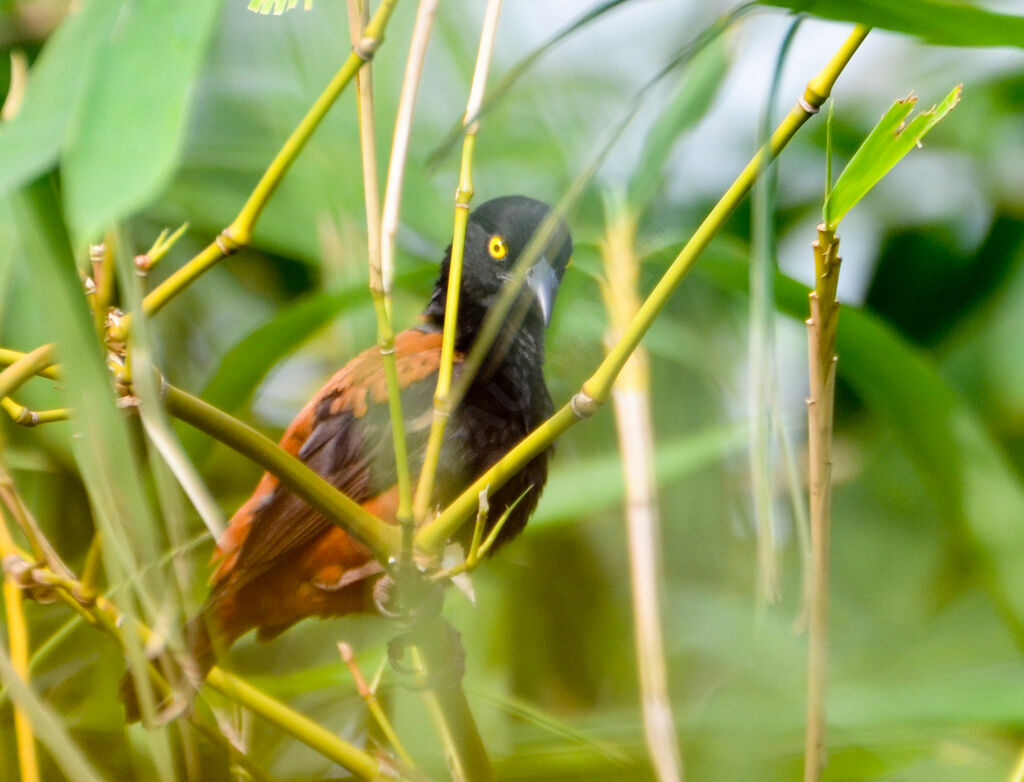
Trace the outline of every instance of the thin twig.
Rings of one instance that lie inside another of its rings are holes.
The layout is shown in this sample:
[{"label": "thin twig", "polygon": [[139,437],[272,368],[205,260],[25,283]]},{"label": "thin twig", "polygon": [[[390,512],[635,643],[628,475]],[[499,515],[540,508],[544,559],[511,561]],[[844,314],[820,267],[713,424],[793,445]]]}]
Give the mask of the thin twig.
[{"label": "thin twig", "polygon": [[339,652],[344,662],[349,669],[355,683],[357,690],[387,741],[398,756],[411,770],[415,768],[414,762],[404,747],[386,714],[380,704],[373,689],[368,685],[357,663],[351,646],[346,643],[338,642]]},{"label": "thin twig", "polygon": [[402,191],[413,117],[419,84],[434,17],[439,0],[422,0],[419,4],[398,105],[382,213],[381,282],[385,295],[390,296],[392,292],[395,265],[394,261]]},{"label": "thin twig", "polygon": [[71,572],[43,533],[34,517],[26,506],[16,488],[13,479],[4,466],[0,464],[0,503],[10,514],[28,541],[36,561],[45,562],[54,573],[70,576]]}]

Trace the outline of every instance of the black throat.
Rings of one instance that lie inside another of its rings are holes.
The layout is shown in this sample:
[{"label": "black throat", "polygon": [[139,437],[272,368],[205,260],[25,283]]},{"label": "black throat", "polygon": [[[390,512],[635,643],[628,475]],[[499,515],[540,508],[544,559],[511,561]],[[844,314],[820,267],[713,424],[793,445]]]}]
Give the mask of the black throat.
[{"label": "black throat", "polygon": [[[544,361],[544,337],[545,325],[528,289],[524,289],[512,307],[480,367],[476,380],[485,381],[496,375],[505,374],[512,368],[516,370],[513,374],[522,375],[524,370],[543,382],[542,369]],[[482,302],[462,290],[460,297],[455,340],[455,350],[467,356],[481,331],[488,311],[493,301]],[[429,303],[422,314],[423,325],[432,330],[442,331],[445,316],[448,278],[448,264],[446,258]]]}]

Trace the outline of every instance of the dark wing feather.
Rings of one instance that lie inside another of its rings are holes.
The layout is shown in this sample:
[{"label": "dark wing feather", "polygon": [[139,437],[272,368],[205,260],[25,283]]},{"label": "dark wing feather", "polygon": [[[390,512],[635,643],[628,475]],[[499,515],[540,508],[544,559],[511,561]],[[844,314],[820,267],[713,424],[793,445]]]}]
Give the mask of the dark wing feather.
[{"label": "dark wing feather", "polygon": [[[353,359],[328,382],[295,419],[282,438],[282,445],[356,502],[364,503],[391,487],[396,481],[393,445],[384,370],[379,350],[373,347]],[[259,575],[288,554],[316,539],[332,526],[330,521],[266,474],[252,497],[235,514],[217,548],[221,563],[213,577],[215,588],[230,586],[232,592]],[[417,474],[425,446],[432,400],[440,357],[441,334],[412,329],[396,335],[396,356],[412,471]]]}]

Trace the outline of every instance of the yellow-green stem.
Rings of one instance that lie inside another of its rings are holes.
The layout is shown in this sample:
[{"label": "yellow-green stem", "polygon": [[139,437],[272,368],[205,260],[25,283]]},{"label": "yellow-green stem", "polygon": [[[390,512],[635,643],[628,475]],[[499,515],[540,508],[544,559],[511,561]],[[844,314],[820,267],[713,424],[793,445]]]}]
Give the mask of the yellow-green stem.
[{"label": "yellow-green stem", "polygon": [[114,237],[112,232],[108,231],[102,243],[90,247],[90,256],[95,292],[92,299],[93,316],[97,334],[104,335],[107,310],[112,300],[113,292],[114,265],[113,267],[114,256],[111,246]]},{"label": "yellow-green stem", "polygon": [[579,419],[571,401],[564,406],[549,419],[534,430],[509,453],[460,494],[437,518],[423,525],[418,531],[416,537],[416,546],[429,554],[438,554],[450,536],[475,512],[478,505],[480,492],[486,489],[492,493],[502,486],[522,468],[527,462],[554,442]]},{"label": "yellow-green stem", "polygon": [[[239,213],[215,241],[146,296],[143,301],[143,309],[148,316],[154,314],[192,282],[223,258],[250,242],[253,229],[260,215],[288,170],[337,98],[362,66],[371,59],[382,42],[385,29],[398,0],[383,0],[361,39],[339,70],[286,141],[259,181]],[[130,325],[130,319],[126,316],[115,335],[123,340]]]},{"label": "yellow-green stem", "polygon": [[434,401],[431,428],[417,487],[414,514],[418,522],[425,520],[428,511],[445,428],[451,411],[450,398],[451,383],[463,260],[470,202],[474,194],[471,172],[471,163],[476,134],[467,133],[464,140],[459,186],[456,191],[454,222],[442,340],[442,350]]},{"label": "yellow-green stem", "polygon": [[15,402],[8,397],[0,398],[0,404],[16,424],[27,427],[32,427],[42,424],[67,420],[70,416],[70,410],[63,408],[40,411],[33,411]]},{"label": "yellow-green stem", "polygon": [[[3,588],[7,622],[11,665],[16,675],[27,683],[29,676],[29,648],[28,631],[23,608],[23,592],[11,577],[4,579]],[[22,782],[36,782],[40,779],[38,760],[32,726],[26,713],[16,702],[13,708],[14,724],[17,750]]]},{"label": "yellow-green stem", "polygon": [[773,133],[767,147],[755,155],[697,229],[643,304],[627,330],[595,373],[584,385],[583,391],[595,401],[604,402],[616,377],[627,359],[699,256],[721,229],[727,219],[746,196],[767,162],[764,156],[775,157],[809,118],[814,115],[830,94],[836,79],[870,30],[858,25],[823,70],[809,82],[801,98]]},{"label": "yellow-green stem", "polygon": [[472,164],[476,138],[479,128],[478,116],[483,99],[486,81],[494,46],[502,0],[488,0],[467,106],[463,118],[464,136],[458,184],[455,195],[455,208],[442,341],[442,352],[434,401],[432,424],[417,488],[414,514],[417,522],[422,523],[427,517],[444,433],[453,406],[451,383],[463,260],[470,203],[475,193],[472,177]]},{"label": "yellow-green stem", "polygon": [[[12,575],[3,578],[3,592],[8,631],[8,640],[10,652],[10,662],[15,674],[27,683],[29,679],[30,667],[28,629],[23,609],[24,594]],[[16,743],[23,782],[37,782],[39,778],[38,761],[31,722],[23,709],[15,701],[13,709]],[[9,557],[21,557],[22,552],[18,550],[7,527],[5,518],[0,513],[0,559],[5,560]]]},{"label": "yellow-green stem", "polygon": [[436,519],[423,525],[416,535],[416,544],[426,552],[437,554],[445,542],[474,511],[480,491],[487,488],[493,493],[535,456],[544,450],[577,421],[592,414],[608,397],[611,387],[626,361],[693,264],[746,195],[763,168],[763,155],[775,156],[782,150],[800,128],[827,99],[836,80],[870,30],[858,25],[837,52],[817,76],[812,79],[798,102],[772,135],[766,150],[759,151],[726,192],[681,251],[597,370],[584,384],[581,392],[536,429],[449,505]]},{"label": "yellow-green stem", "polygon": [[259,464],[273,474],[286,486],[332,521],[367,544],[379,560],[384,561],[398,551],[399,533],[395,528],[367,511],[297,459],[262,434],[209,404],[170,385],[165,385],[165,402],[169,413],[203,431]]},{"label": "yellow-green stem", "polygon": [[407,560],[411,557],[414,526],[412,513],[411,482],[395,351],[395,339],[389,312],[389,301],[382,291],[376,290],[372,292],[378,325],[378,343],[385,371],[394,450],[399,501],[397,515],[401,530],[400,554]]},{"label": "yellow-green stem", "polygon": [[[0,366],[10,366],[26,356],[27,354],[22,352],[4,348],[0,348]],[[37,371],[35,375],[55,380],[58,379],[58,372],[56,366],[51,365]],[[50,351],[50,356],[52,357],[53,344],[44,346]]]},{"label": "yellow-green stem", "polygon": [[373,756],[343,741],[313,720],[295,711],[264,693],[243,680],[214,667],[207,676],[206,683],[213,689],[257,715],[267,720],[321,754],[339,764],[361,778],[371,780],[383,777],[380,764]]},{"label": "yellow-green stem", "polygon": [[[54,351],[54,344],[45,344],[25,354],[21,354],[10,364],[0,372],[0,397],[6,397],[19,388],[32,377],[43,372],[53,363]],[[6,351],[9,356],[15,351]]]}]

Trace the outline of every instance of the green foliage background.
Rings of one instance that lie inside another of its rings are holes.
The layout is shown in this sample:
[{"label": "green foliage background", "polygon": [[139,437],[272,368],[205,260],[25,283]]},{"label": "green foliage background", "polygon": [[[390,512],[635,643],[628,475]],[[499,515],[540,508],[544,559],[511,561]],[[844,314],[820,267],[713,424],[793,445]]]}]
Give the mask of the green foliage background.
[{"label": "green foliage background", "polygon": [[[978,47],[1021,45],[1023,20],[930,0],[903,0],[898,12],[879,2],[782,3],[830,18],[874,23],[899,33],[876,32],[839,82],[833,144],[844,162],[892,100],[916,88],[925,107],[964,81],[963,103],[840,228],[851,285],[840,317],[828,780],[1008,780],[1024,739],[1024,262],[1024,63],[1019,49],[998,48],[977,66]],[[0,1],[0,46],[26,49],[36,64],[21,115],[0,131],[0,190],[8,194],[55,166],[75,255],[114,222],[126,257],[145,249],[162,227],[189,221],[191,230],[153,275],[152,285],[194,254],[231,220],[276,150],[349,50],[344,6],[327,0],[277,18],[246,13],[243,3],[88,0],[48,36],[26,25],[27,13],[60,3]],[[784,490],[777,504],[784,578],[780,603],[760,605],[744,435],[750,215],[744,207],[686,282],[649,336],[661,504],[666,640],[673,701],[690,780],[794,779],[801,766],[806,638],[799,632],[800,562]],[[501,779],[644,779],[648,776],[638,704],[615,428],[609,409],[561,440],[550,485],[526,534],[475,575],[476,605],[453,591],[446,610],[467,646],[467,692]],[[292,169],[256,228],[253,245],[213,270],[146,325],[154,362],[169,379],[273,435],[332,371],[375,338],[366,278],[361,180],[354,97],[345,93]],[[763,7],[681,77],[691,90],[680,98],[674,75],[653,92],[570,220],[578,248],[551,325],[547,375],[555,402],[565,401],[600,361],[605,321],[597,283],[603,187],[653,198],[640,226],[646,291],[754,147],[766,94],[747,87],[754,50],[762,72],[772,68],[785,13]],[[483,121],[474,164],[477,200],[515,191],[556,202],[634,91],[714,17],[700,4],[627,2],[540,59]],[[1,421],[2,456],[46,533],[77,571],[100,516],[95,483],[113,486],[115,504],[137,502],[140,562],[191,538],[185,605],[201,597],[212,541],[132,426],[101,454],[74,447],[79,422],[22,430]],[[395,322],[409,325],[425,300],[450,233],[455,155],[430,168],[422,164],[465,106],[481,10],[475,2],[444,2],[424,74],[406,182]],[[111,641],[58,606],[28,605],[34,649],[46,644],[31,683],[107,779],[152,779],[151,735],[124,724],[115,695],[122,657]],[[339,638],[355,646],[365,671],[375,670],[392,629],[379,618],[304,623],[269,645],[240,641],[225,665],[355,742],[365,729],[364,710],[334,649]],[[6,201],[0,200],[0,345],[25,351],[77,328],[38,260]],[[811,122],[782,157],[776,217],[781,269],[807,281],[824,180],[824,121]],[[804,288],[781,273],[776,279],[783,422],[797,443],[804,435]],[[183,426],[175,430],[226,514],[248,494],[260,470]],[[496,77],[572,17],[570,10],[507,2],[493,70]],[[280,780],[338,776],[338,769],[268,726],[254,721],[248,740],[254,762]],[[414,9],[402,3],[375,64],[380,152],[387,150]],[[781,95],[787,105],[849,27],[809,20],[796,38]],[[413,753],[436,774],[442,757],[415,697],[386,676],[384,694]],[[0,779],[17,779],[9,700],[0,705]],[[64,391],[37,379],[15,398],[36,410],[63,405]],[[193,735],[205,780],[229,773],[217,751]],[[712,129],[671,142],[707,109]],[[145,577],[156,592],[172,578],[166,562]],[[181,522],[180,540],[146,517]],[[90,388],[68,381],[85,406]]]}]

